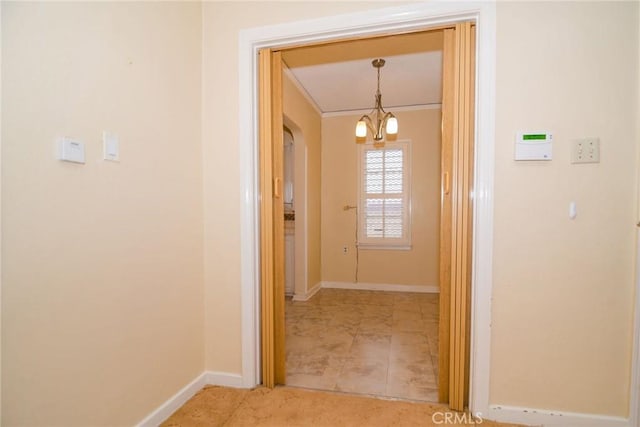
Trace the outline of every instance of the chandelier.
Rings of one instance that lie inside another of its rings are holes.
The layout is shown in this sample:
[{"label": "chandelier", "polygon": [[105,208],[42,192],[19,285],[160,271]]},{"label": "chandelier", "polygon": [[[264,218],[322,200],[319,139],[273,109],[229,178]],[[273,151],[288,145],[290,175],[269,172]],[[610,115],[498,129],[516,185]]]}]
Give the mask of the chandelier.
[{"label": "chandelier", "polygon": [[398,123],[396,117],[390,112],[386,112],[382,105],[382,95],[380,91],[380,69],[384,66],[386,61],[381,58],[372,60],[372,66],[377,69],[377,90],[375,96],[375,106],[369,115],[365,114],[358,120],[355,133],[357,138],[366,138],[368,128],[371,133],[375,142],[382,142],[385,138],[383,131],[388,135],[396,135],[398,131]]}]

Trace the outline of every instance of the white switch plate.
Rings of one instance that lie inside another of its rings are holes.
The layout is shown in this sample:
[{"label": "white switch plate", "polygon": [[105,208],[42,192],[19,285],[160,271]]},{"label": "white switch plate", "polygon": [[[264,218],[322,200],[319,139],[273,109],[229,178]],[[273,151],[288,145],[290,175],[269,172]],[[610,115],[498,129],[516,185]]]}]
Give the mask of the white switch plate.
[{"label": "white switch plate", "polygon": [[58,146],[58,159],[64,161],[85,164],[85,150],[84,143],[77,141],[75,141],[65,137],[59,138],[57,142]]},{"label": "white switch plate", "polygon": [[116,134],[105,131],[103,133],[103,148],[104,152],[103,157],[104,160],[115,161],[119,161],[119,140]]},{"label": "white switch plate", "polygon": [[571,163],[577,164],[578,163],[600,163],[600,149],[599,138],[594,137],[592,138],[584,138],[571,141]]}]

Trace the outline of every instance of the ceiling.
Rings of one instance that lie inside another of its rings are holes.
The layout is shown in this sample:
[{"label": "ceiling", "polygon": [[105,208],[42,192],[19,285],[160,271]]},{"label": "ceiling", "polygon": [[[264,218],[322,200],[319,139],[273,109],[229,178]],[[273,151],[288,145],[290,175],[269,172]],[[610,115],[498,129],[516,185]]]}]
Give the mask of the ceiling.
[{"label": "ceiling", "polygon": [[419,107],[441,103],[442,59],[442,31],[427,32],[388,36],[371,39],[349,41],[310,47],[304,47],[283,51],[283,59],[292,77],[313,101],[323,114],[354,112],[354,114],[371,110],[374,106],[377,77],[376,69],[371,64],[372,59],[381,57],[387,61],[381,72],[381,89],[383,105],[386,110],[403,107]]}]

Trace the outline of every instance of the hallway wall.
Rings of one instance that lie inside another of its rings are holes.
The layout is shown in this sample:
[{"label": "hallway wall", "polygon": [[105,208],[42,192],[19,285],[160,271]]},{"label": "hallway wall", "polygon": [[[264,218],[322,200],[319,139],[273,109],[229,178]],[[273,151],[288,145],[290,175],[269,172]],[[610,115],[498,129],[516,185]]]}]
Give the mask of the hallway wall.
[{"label": "hallway wall", "polygon": [[[296,261],[295,276],[295,294],[302,297],[319,285],[321,278],[321,166],[321,116],[285,74],[283,78],[283,108],[285,116],[292,121],[299,127],[301,135],[296,138],[294,200],[296,215],[295,230],[296,260],[299,255],[304,255],[297,248],[306,248],[306,260]],[[307,271],[307,279],[304,274],[305,266]]]},{"label": "hallway wall", "polygon": [[[64,3],[2,2],[2,425],[95,426],[135,425],[204,370],[204,314],[202,276],[202,191],[200,124],[201,15],[199,3]],[[86,163],[81,165],[55,160],[55,138],[67,135],[86,144]],[[117,132],[120,142],[120,162],[102,161],[102,131]]]},{"label": "hallway wall", "polygon": [[[500,404],[586,413],[626,416],[628,411],[635,265],[636,155],[638,61],[638,2],[564,2],[544,3],[499,3],[498,7],[497,92],[493,302],[492,306],[491,401]],[[517,162],[513,160],[514,135],[518,130],[551,130],[554,134],[552,162]],[[575,138],[600,137],[600,164],[570,164],[570,144]],[[572,221],[567,213],[570,201],[577,203],[577,217]],[[529,22],[544,23],[540,31],[524,31]]]}]

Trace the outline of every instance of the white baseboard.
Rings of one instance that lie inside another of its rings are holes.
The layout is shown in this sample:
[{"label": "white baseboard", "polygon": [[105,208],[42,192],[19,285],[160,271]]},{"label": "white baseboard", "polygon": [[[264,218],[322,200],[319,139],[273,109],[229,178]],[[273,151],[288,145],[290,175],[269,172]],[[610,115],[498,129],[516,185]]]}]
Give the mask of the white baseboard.
[{"label": "white baseboard", "polygon": [[208,385],[216,385],[237,388],[244,388],[241,375],[221,372],[209,371],[205,371],[190,383],[170,398],[140,422],[136,427],[155,427],[159,425],[167,419],[199,391]]},{"label": "white baseboard", "polygon": [[633,427],[630,420],[626,418],[602,415],[566,412],[495,405],[491,405],[488,413],[482,413],[482,418],[501,422],[522,424],[531,426],[556,427]]},{"label": "white baseboard", "polygon": [[637,426],[640,425],[640,335],[640,228],[637,229],[636,269],[635,300],[633,332],[633,346],[631,372],[631,383],[629,401],[629,410],[631,425]]},{"label": "white baseboard", "polygon": [[[634,427],[631,420],[626,418],[601,415],[565,412],[515,407],[499,405],[492,405],[487,413],[480,413],[476,414],[484,419],[510,423],[517,423],[531,426],[556,427]],[[136,425],[139,427],[155,427],[161,424],[198,392],[207,385],[215,385],[239,388],[243,388],[242,375],[221,372],[205,371],[170,398]],[[315,289],[321,287],[316,285]]]},{"label": "white baseboard", "polygon": [[310,290],[305,294],[295,294],[293,297],[293,301],[307,301],[313,297],[321,288],[322,286],[322,282],[319,282]]},{"label": "white baseboard", "polygon": [[340,282],[324,281],[320,283],[323,288],[346,289],[361,290],[384,291],[399,292],[428,293],[439,293],[439,287],[434,285],[414,285],[392,284],[369,283],[353,282]]},{"label": "white baseboard", "polygon": [[138,427],[155,427],[159,425],[164,421],[192,397],[207,384],[207,373],[204,372],[161,405],[159,407],[137,424]]},{"label": "white baseboard", "polygon": [[242,375],[238,374],[234,374],[222,372],[210,371],[205,372],[206,378],[206,385],[216,385],[229,387],[236,388],[244,388]]}]

